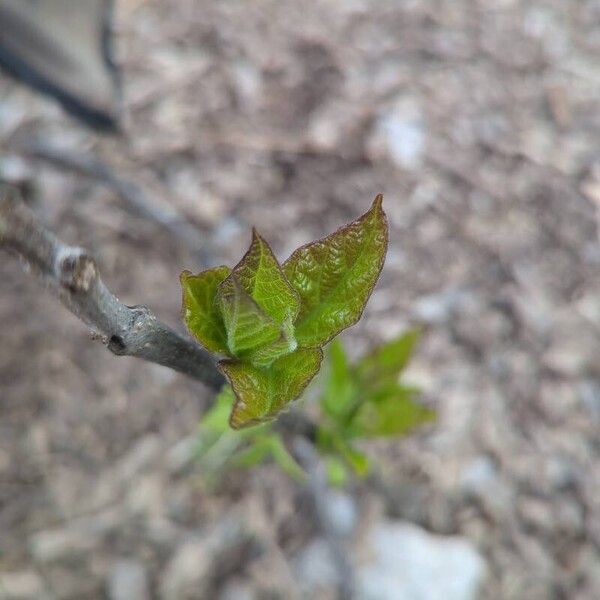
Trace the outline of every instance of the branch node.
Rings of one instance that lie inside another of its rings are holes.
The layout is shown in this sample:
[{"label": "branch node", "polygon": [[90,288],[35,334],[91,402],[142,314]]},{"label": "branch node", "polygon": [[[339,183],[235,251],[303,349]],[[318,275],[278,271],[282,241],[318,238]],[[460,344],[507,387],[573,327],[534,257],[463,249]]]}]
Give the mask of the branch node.
[{"label": "branch node", "polygon": [[224,379],[217,369],[211,356],[193,341],[177,333],[159,321],[145,305],[129,307],[121,303],[110,291],[101,279],[96,262],[85,249],[66,245],[46,229],[30,209],[26,207],[18,195],[5,188],[0,187],[0,248],[16,252],[27,261],[57,295],[67,308],[95,330],[94,338],[102,340],[113,354],[135,356],[184,373],[217,390],[222,386]]},{"label": "branch node", "polygon": [[84,249],[67,247],[57,253],[56,262],[56,270],[61,284],[72,292],[84,293],[88,292],[93,282],[98,277],[98,270],[94,259],[87,254]]},{"label": "branch node", "polygon": [[126,354],[126,345],[122,337],[117,335],[112,335],[108,341],[107,347],[113,354],[122,356]]}]

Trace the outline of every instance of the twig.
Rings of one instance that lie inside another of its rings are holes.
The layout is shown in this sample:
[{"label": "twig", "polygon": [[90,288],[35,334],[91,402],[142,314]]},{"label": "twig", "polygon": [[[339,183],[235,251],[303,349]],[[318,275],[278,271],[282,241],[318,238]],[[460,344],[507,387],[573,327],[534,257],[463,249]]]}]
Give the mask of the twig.
[{"label": "twig", "polygon": [[184,243],[196,256],[203,259],[204,255],[201,232],[184,217],[170,204],[155,197],[150,198],[139,185],[119,176],[105,163],[96,157],[72,153],[41,142],[23,142],[18,145],[18,150],[27,157],[43,161],[60,169],[70,171],[99,182],[112,190],[124,200],[128,209],[132,214],[154,221],[171,234],[179,241]]},{"label": "twig", "polygon": [[25,205],[18,196],[6,187],[0,190],[0,248],[12,250],[28,261],[69,310],[101,334],[103,340],[110,351],[119,356],[133,356],[174,369],[204,383],[211,388],[218,389],[224,381],[210,355],[197,344],[175,332],[160,322],[146,306],[126,306],[112,294],[101,279],[96,262],[84,249],[66,245],[53,235]]},{"label": "twig", "polygon": [[352,600],[355,596],[355,585],[352,566],[347,554],[344,544],[331,520],[327,506],[328,490],[325,473],[320,463],[314,446],[302,437],[296,437],[293,446],[295,456],[308,474],[308,487],[314,502],[315,512],[319,525],[330,548],[338,574],[338,600]]},{"label": "twig", "polygon": [[[211,356],[192,340],[185,338],[157,320],[155,315],[144,305],[130,307],[123,304],[112,294],[101,279],[96,262],[84,249],[66,245],[53,235],[25,205],[14,189],[0,186],[0,247],[13,251],[28,261],[69,310],[94,329],[110,351],[115,355],[136,357],[165,366],[199,381],[217,391],[226,381],[217,369]],[[316,436],[316,424],[303,413],[293,410],[281,415],[276,424],[277,429],[284,434],[303,437],[313,443]]]}]

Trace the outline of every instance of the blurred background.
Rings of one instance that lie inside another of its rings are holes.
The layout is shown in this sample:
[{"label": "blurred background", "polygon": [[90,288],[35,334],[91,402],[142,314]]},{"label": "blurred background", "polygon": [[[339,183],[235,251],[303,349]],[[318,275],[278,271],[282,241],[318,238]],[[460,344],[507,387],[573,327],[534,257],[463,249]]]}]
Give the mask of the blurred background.
[{"label": "blurred background", "polygon": [[[179,271],[238,262],[255,224],[282,260],[301,244],[324,235],[366,211],[376,193],[384,192],[391,237],[386,267],[361,322],[343,336],[352,357],[420,322],[426,331],[406,376],[438,412],[437,422],[406,438],[364,447],[381,469],[385,492],[359,480],[329,498],[364,590],[361,597],[375,600],[592,599],[600,597],[600,8],[599,0],[298,1],[118,0],[115,18],[115,57],[123,78],[121,132],[99,135],[65,114],[57,103],[2,75],[0,82],[0,178],[20,186],[41,218],[64,240],[93,250],[108,286],[127,304],[147,303],[163,320],[181,331]],[[2,255],[0,269],[0,599],[241,599],[336,598],[336,572],[315,523],[305,489],[272,465],[226,474],[219,486],[207,487],[193,455],[197,424],[212,395],[199,384],[164,368],[109,354],[11,255]],[[130,186],[125,190],[97,171],[76,172],[30,150],[48,144],[71,157],[93,157]],[[166,210],[187,233],[136,212],[130,184],[153,206]]]}]

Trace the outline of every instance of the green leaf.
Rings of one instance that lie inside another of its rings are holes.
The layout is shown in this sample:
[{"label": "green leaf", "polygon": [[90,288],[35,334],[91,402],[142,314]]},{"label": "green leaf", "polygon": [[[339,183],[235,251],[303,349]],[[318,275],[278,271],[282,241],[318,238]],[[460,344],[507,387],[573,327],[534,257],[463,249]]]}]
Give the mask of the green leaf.
[{"label": "green leaf", "polygon": [[267,369],[261,369],[246,362],[226,360],[219,363],[221,369],[230,382],[237,399],[230,417],[231,428],[238,429],[271,420],[293,400],[299,396],[319,369],[323,352],[319,349],[299,349],[278,359]]},{"label": "green leaf", "polygon": [[349,476],[345,463],[340,459],[333,456],[328,456],[325,462],[325,465],[328,482],[332,487],[343,487],[347,484]]},{"label": "green leaf", "polygon": [[234,395],[229,385],[224,385],[211,407],[203,416],[200,422],[195,448],[195,457],[202,463],[202,475],[204,482],[211,486],[217,482],[225,466],[240,448],[244,441],[244,437],[238,433],[234,432],[229,428],[228,419]]},{"label": "green leaf", "polygon": [[297,249],[283,265],[284,273],[300,296],[300,311],[295,323],[297,344],[302,347],[322,346],[343,330],[358,321],[381,272],[387,248],[388,232],[385,214],[382,208],[382,196],[378,195],[369,211],[360,218],[327,237]]},{"label": "green leaf", "polygon": [[[213,404],[202,417],[199,424],[198,437],[196,448],[196,457],[201,458],[213,451],[213,447],[218,446],[215,450],[222,458],[227,459],[226,454],[236,451],[250,432],[233,432],[229,426],[229,416],[235,400],[235,395],[230,385],[225,383],[222,387]],[[254,428],[251,434],[256,435],[261,432],[261,428]],[[217,462],[221,462],[220,458]]]},{"label": "green leaf", "polygon": [[294,327],[291,319],[286,319],[280,328],[278,338],[272,342],[252,350],[248,355],[248,359],[254,366],[261,367],[267,367],[278,358],[295,350],[297,346],[294,335]]},{"label": "green leaf", "polygon": [[264,367],[269,365],[278,358],[295,350],[297,345],[294,335],[293,322],[299,310],[299,300],[298,295],[288,282],[280,266],[267,243],[254,229],[252,242],[248,251],[226,279],[221,283],[218,294],[219,304],[227,332],[227,344],[231,355],[248,360],[255,366]]},{"label": "green leaf", "polygon": [[241,431],[232,431],[229,425],[229,417],[235,396],[230,385],[226,384],[222,388],[210,409],[204,414],[199,424],[198,436],[195,449],[195,455],[202,465],[202,479],[209,486],[215,485],[229,466],[250,466],[259,462],[272,454],[271,443],[261,444],[261,441],[269,437],[268,424]]},{"label": "green leaf", "polygon": [[255,466],[263,462],[271,453],[271,444],[270,439],[266,436],[261,436],[256,439],[251,441],[248,447],[236,454],[231,461],[231,465],[235,467],[248,468]]},{"label": "green leaf", "polygon": [[218,303],[227,334],[227,346],[229,354],[240,359],[249,355],[254,350],[277,340],[281,334],[279,325],[262,310],[244,289],[235,276],[230,276],[220,284],[218,295]]},{"label": "green leaf", "polygon": [[368,457],[363,453],[355,449],[347,438],[347,431],[339,431],[333,430],[324,426],[319,426],[317,430],[317,436],[316,443],[317,447],[321,453],[332,456],[337,456],[350,466],[355,473],[360,476],[365,476],[368,472],[370,467]]},{"label": "green leaf", "polygon": [[298,294],[290,284],[283,272],[269,245],[254,229],[252,241],[248,251],[237,265],[233,268],[230,278],[235,277],[245,291],[263,311],[280,326],[287,320],[294,322],[300,307],[300,302]]},{"label": "green leaf", "polygon": [[396,436],[405,434],[417,426],[435,420],[436,412],[414,401],[418,391],[413,388],[404,387],[394,383],[390,383],[373,391],[373,395],[363,402],[352,421],[348,434],[353,437],[377,437]]},{"label": "green leaf", "polygon": [[417,343],[421,336],[421,330],[416,328],[406,332],[401,336],[386,343],[376,348],[357,363],[356,371],[361,381],[368,386],[387,382],[396,381],[410,359]]},{"label": "green leaf", "polygon": [[220,266],[194,275],[189,271],[181,272],[180,279],[183,293],[182,312],[183,319],[190,333],[199,340],[202,345],[212,352],[228,354],[225,326],[216,302],[216,297],[219,284],[231,273],[230,267]]},{"label": "green leaf", "polygon": [[339,340],[334,340],[329,347],[328,358],[329,358],[327,375],[325,381],[325,386],[324,393],[321,397],[321,407],[326,414],[336,421],[343,421],[348,417],[355,404],[358,391],[347,357],[342,344]]},{"label": "green leaf", "polygon": [[235,467],[248,468],[260,464],[270,457],[285,472],[296,480],[301,480],[305,478],[306,474],[302,468],[288,451],[279,434],[274,432],[256,435],[250,442],[248,447],[234,456],[231,461],[231,465]]},{"label": "green leaf", "polygon": [[363,453],[357,450],[346,440],[339,436],[334,436],[333,441],[333,446],[335,450],[351,467],[359,477],[364,477],[369,473],[370,466],[368,457]]},{"label": "green leaf", "polygon": [[200,431],[208,430],[220,433],[228,430],[228,417],[231,407],[236,399],[230,384],[224,384],[215,399],[211,407],[203,415],[200,422]]}]

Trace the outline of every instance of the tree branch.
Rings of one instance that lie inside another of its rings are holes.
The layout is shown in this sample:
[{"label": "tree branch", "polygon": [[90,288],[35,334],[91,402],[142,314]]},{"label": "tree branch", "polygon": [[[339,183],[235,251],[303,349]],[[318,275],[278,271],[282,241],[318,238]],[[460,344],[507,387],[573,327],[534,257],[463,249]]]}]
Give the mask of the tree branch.
[{"label": "tree branch", "polygon": [[175,332],[160,322],[146,306],[126,306],[113,295],[101,279],[96,262],[84,249],[66,245],[47,230],[34,214],[13,191],[3,187],[0,191],[0,248],[12,250],[27,260],[68,309],[99,333],[109,350],[119,356],[133,356],[171,368],[202,382],[213,389],[218,389],[225,382],[210,355],[197,344]]}]

